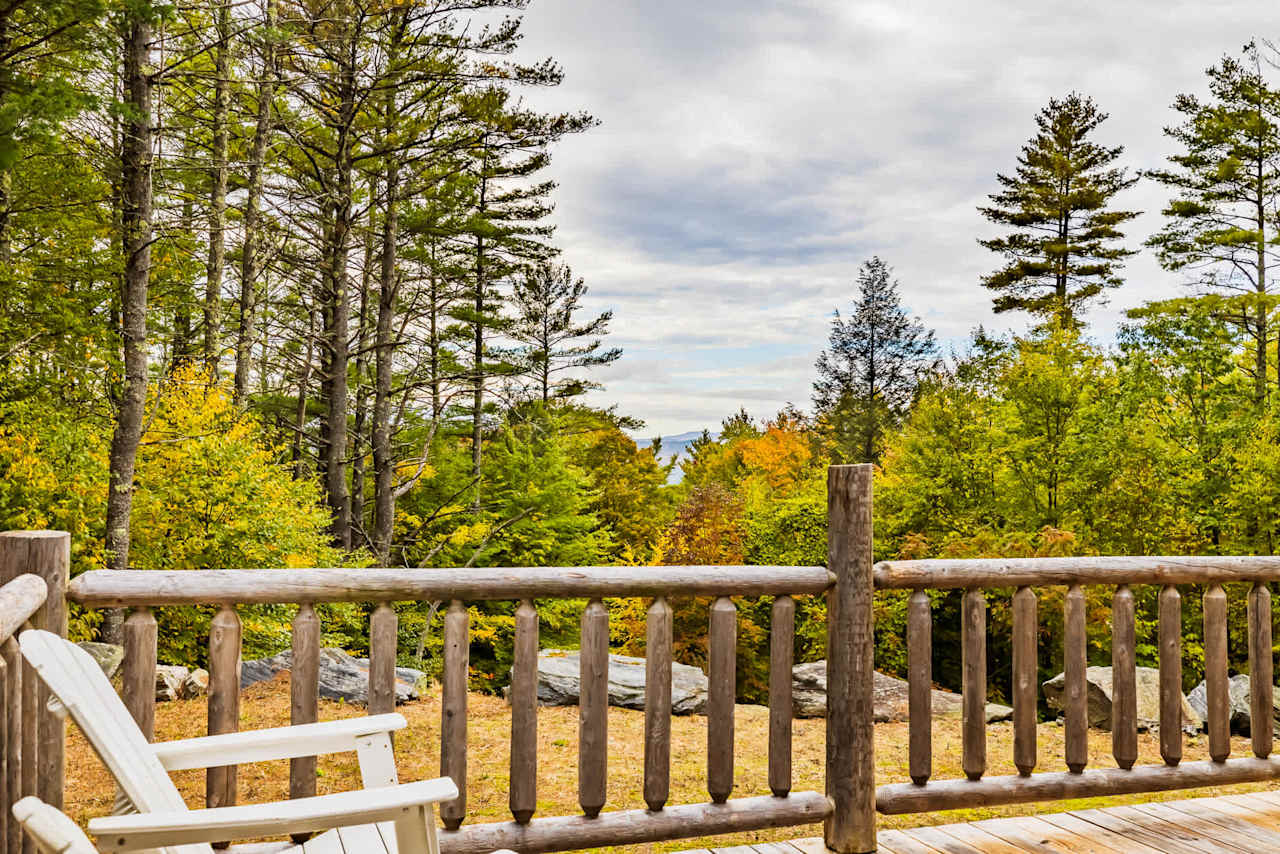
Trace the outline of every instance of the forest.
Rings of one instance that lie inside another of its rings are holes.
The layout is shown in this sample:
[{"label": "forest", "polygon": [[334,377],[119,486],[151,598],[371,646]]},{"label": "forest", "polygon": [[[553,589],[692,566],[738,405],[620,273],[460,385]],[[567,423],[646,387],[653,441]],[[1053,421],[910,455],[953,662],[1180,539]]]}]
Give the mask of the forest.
[{"label": "forest", "polygon": [[[673,463],[632,415],[586,403],[599,369],[627,356],[607,339],[614,316],[583,307],[588,288],[551,224],[557,186],[545,173],[559,141],[597,125],[589,113],[533,110],[527,92],[561,82],[560,64],[520,53],[522,0],[444,0],[406,4],[345,0],[207,0],[188,5],[139,0],[23,0],[0,11],[0,529],[57,528],[72,532],[73,573],[100,568],[185,569],[346,565],[427,567],[823,563],[828,463],[876,463],[876,557],[1132,554],[1273,554],[1280,543],[1280,190],[1280,55],[1264,40],[1223,54],[1195,93],[1170,93],[1168,163],[1125,165],[1123,140],[1109,140],[1103,106],[1079,92],[1049,99],[977,213],[989,223],[991,271],[971,291],[1018,325],[1014,331],[974,330],[968,341],[943,348],[904,303],[890,258],[850,258],[849,298],[830,318],[830,340],[814,366],[813,396],[764,419],[732,413]],[[1131,308],[1114,337],[1090,330],[1089,309],[1124,297],[1125,260],[1151,252],[1167,273],[1167,298]],[[491,691],[505,683],[514,605],[473,608],[473,685]],[[768,601],[740,602],[739,697],[758,700],[766,689]],[[209,612],[195,607],[162,614],[161,660],[199,662]],[[401,605],[401,657],[430,664],[438,650],[438,602]],[[957,687],[958,596],[937,592],[935,679]],[[904,601],[889,593],[877,599],[877,667],[902,673]],[[290,613],[267,607],[245,612],[245,657],[286,647]],[[991,695],[1008,691],[1008,592],[990,596]],[[1124,191],[1143,180],[1168,193],[1157,233],[1133,234]],[[695,665],[705,660],[706,602],[676,607],[677,658]],[[823,657],[825,604],[799,602],[797,661]],[[1046,677],[1060,666],[1060,590],[1042,597],[1041,664]],[[612,601],[614,645],[623,652],[643,649],[644,604]],[[1109,661],[1109,591],[1090,590],[1090,658]],[[575,644],[579,604],[541,609],[544,645]],[[361,650],[363,618],[336,605],[324,613],[327,642]],[[1198,597],[1185,594],[1184,680],[1199,682]],[[1154,663],[1154,590],[1139,591],[1139,664]],[[118,615],[72,611],[76,637],[118,638]],[[1233,665],[1244,661],[1244,607],[1231,607]]]}]

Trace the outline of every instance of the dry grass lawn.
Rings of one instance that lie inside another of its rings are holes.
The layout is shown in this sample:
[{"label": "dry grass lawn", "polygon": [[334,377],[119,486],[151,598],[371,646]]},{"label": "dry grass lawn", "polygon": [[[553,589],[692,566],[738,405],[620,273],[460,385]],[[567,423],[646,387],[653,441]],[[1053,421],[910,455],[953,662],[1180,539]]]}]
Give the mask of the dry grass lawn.
[{"label": "dry grass lawn", "polygon": [[[509,710],[503,699],[473,693],[469,700],[468,823],[510,819],[507,811]],[[539,816],[577,814],[576,798],[577,708],[547,708],[539,710]],[[642,808],[643,712],[609,709],[609,809]],[[880,818],[883,828],[917,825],[1263,789],[1268,784],[1249,784],[1232,787]],[[397,737],[396,752],[402,781],[438,777],[439,695],[400,707],[410,726]],[[80,822],[110,811],[113,792],[112,780],[73,725],[68,743],[67,810]],[[705,802],[705,717],[677,717],[672,726],[672,803]],[[767,794],[767,708],[741,705],[736,712],[736,797]],[[796,720],[794,731],[794,790],[823,790],[824,720]],[[242,730],[288,724],[289,708],[287,673],[277,680],[246,689],[242,701]],[[203,699],[159,704],[156,713],[157,739],[166,740],[204,735],[207,711]],[[877,769],[880,783],[907,781],[907,724],[885,724],[876,726]],[[287,797],[288,762],[243,766],[239,773],[239,799],[247,803]],[[744,844],[821,834],[819,825],[759,832],[630,849],[652,851]],[[934,778],[961,777],[959,719],[934,723]],[[322,793],[359,788],[359,773],[354,755],[320,758],[318,790]],[[988,729],[989,774],[1012,774],[1012,728],[1007,722]],[[1039,732],[1040,770],[1063,770],[1063,729],[1046,723]],[[179,771],[174,777],[191,807],[203,806],[204,773]],[[1112,766],[1109,733],[1090,731],[1090,762],[1095,768]],[[361,715],[364,709],[322,701],[321,720]],[[1139,763],[1159,763],[1158,743],[1150,734],[1141,734]],[[1208,758],[1204,736],[1190,739],[1183,753],[1186,760]],[[1233,755],[1249,756],[1248,740],[1233,740]]]}]

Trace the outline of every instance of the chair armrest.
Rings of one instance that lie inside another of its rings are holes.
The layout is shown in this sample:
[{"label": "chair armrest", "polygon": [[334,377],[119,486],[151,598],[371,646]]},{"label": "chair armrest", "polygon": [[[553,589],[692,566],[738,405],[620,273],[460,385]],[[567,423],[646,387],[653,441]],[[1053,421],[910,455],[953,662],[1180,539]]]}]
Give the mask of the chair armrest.
[{"label": "chair armrest", "polygon": [[353,751],[357,750],[359,739],[375,733],[387,733],[407,727],[407,722],[401,714],[387,714],[293,726],[247,731],[157,743],[153,745],[156,756],[167,771],[211,767]]},{"label": "chair armrest", "polygon": [[120,851],[328,830],[333,828],[374,823],[402,818],[414,808],[456,798],[459,791],[451,778],[440,778],[383,788],[347,792],[277,802],[186,811],[145,813],[95,818],[89,822],[89,833],[98,838],[99,850]]}]

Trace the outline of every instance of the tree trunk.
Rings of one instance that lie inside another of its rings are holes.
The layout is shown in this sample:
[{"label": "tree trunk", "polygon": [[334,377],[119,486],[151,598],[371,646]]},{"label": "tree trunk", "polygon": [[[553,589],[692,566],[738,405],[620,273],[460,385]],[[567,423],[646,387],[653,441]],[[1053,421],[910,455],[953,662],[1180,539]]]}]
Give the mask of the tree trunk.
[{"label": "tree trunk", "polygon": [[[132,18],[124,45],[124,70],[127,112],[120,156],[122,183],[122,242],[125,256],[121,299],[124,382],[118,398],[116,421],[110,449],[105,544],[109,569],[125,569],[129,561],[131,503],[137,452],[142,431],[147,385],[148,362],[146,312],[151,260],[152,202],[152,84],[148,69],[151,26],[142,13]],[[119,610],[107,613],[101,634],[108,642],[119,643],[123,614]]]},{"label": "tree trunk", "polygon": [[230,61],[229,48],[231,17],[230,0],[223,0],[219,5],[216,24],[217,44],[214,52],[215,82],[212,121],[212,164],[210,172],[211,188],[208,221],[208,255],[204,305],[204,328],[203,351],[205,366],[212,380],[216,380],[221,344],[221,301],[225,264],[225,239]]},{"label": "tree trunk", "polygon": [[[479,508],[481,497],[481,482],[483,423],[483,397],[485,384],[484,367],[484,317],[486,284],[484,258],[484,238],[477,235],[476,245],[473,335],[472,420],[472,475],[475,480],[474,507]],[[479,190],[478,209],[483,216],[486,206],[487,180],[483,173],[487,166],[487,157],[482,163],[482,173]]]},{"label": "tree trunk", "polygon": [[267,0],[261,73],[257,88],[257,114],[248,171],[247,194],[243,223],[244,234],[240,267],[239,321],[236,340],[234,386],[235,403],[243,407],[247,397],[253,343],[255,339],[258,279],[261,273],[260,253],[262,216],[259,209],[262,191],[264,163],[268,144],[272,133],[273,102],[277,83],[274,32],[277,0]]},{"label": "tree trunk", "polygon": [[375,201],[377,193],[376,180],[370,179],[370,204],[364,237],[364,247],[359,301],[356,362],[354,376],[357,384],[353,433],[353,445],[351,515],[354,532],[364,532],[365,457],[366,433],[369,407],[368,356],[371,311],[370,306],[372,267],[374,260]]},{"label": "tree trunk", "polygon": [[314,347],[316,331],[316,312],[314,308],[308,308],[308,327],[304,360],[299,373],[297,396],[295,410],[292,458],[294,466],[293,476],[296,481],[306,476],[306,467],[303,449],[307,409],[307,398],[314,355]]}]

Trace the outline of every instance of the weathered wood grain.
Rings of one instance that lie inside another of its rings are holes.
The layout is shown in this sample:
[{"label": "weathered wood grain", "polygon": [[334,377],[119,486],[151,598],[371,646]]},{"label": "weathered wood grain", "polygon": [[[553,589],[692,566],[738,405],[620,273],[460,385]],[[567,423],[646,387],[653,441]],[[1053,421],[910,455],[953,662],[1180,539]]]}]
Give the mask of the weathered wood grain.
[{"label": "weathered wood grain", "polygon": [[513,660],[510,690],[511,722],[510,773],[509,807],[515,822],[526,823],[531,819],[536,809],[537,793],[537,661],[539,642],[538,613],[532,601],[524,599],[516,609]]},{"label": "weathered wood grain", "polygon": [[[1012,600],[1013,618],[1013,663],[1012,686],[1014,738],[1013,751],[1014,764],[1020,774],[1026,776],[1032,772],[1037,762],[1037,700],[1038,688],[1037,669],[1038,665],[1037,652],[1037,597],[1030,587],[1021,587],[1015,593]],[[925,693],[924,703],[930,703],[929,693]]]},{"label": "weathered wood grain", "polygon": [[607,791],[608,709],[608,611],[599,599],[592,599],[582,614],[581,623],[579,721],[579,802],[584,814],[589,818],[598,815],[606,802]]},{"label": "weathered wood grain", "polygon": [[707,789],[713,803],[724,803],[732,792],[734,752],[736,672],[736,607],[728,597],[719,597],[711,604],[709,616],[708,690],[707,711]]},{"label": "weathered wood grain", "polygon": [[14,635],[29,620],[44,607],[49,588],[45,581],[39,575],[22,573],[0,587],[0,642]]},{"label": "weathered wood grain", "polygon": [[[208,734],[213,735],[238,731],[240,703],[240,671],[242,632],[240,619],[233,605],[223,604],[211,620],[209,642]],[[235,805],[237,790],[237,767],[232,765],[207,769],[206,775],[206,805],[210,808]]]},{"label": "weathered wood grain", "polygon": [[924,784],[932,774],[932,639],[931,635],[932,621],[931,602],[926,591],[917,589],[909,596],[907,619],[908,671],[909,767],[909,775],[916,784]]},{"label": "weathered wood grain", "polygon": [[838,581],[828,593],[826,791],[836,807],[823,828],[826,846],[839,854],[856,854],[875,848],[875,769],[873,719],[873,671],[872,496],[873,465],[865,464],[829,467],[828,471],[828,566]]},{"label": "weathered wood grain", "polygon": [[244,603],[513,600],[545,598],[578,598],[735,595],[754,596],[824,592],[832,583],[831,574],[824,567],[767,566],[641,566],[637,567],[582,567],[290,569],[204,570],[198,573],[156,570],[140,571],[99,570],[82,573],[70,585],[68,598],[88,607],[152,606],[230,601]]},{"label": "weathered wood grain", "polygon": [[[312,604],[300,604],[292,623],[291,643],[292,659],[290,674],[291,725],[309,724],[318,721],[319,695],[319,665],[321,630],[320,621]],[[291,758],[289,791],[291,798],[311,797],[317,793],[317,756]]]},{"label": "weathered wood grain", "polygon": [[122,665],[122,696],[127,709],[148,741],[154,740],[155,702],[155,678],[157,659],[157,624],[154,614],[150,609],[144,607],[131,610],[124,622],[122,631],[124,651]]},{"label": "weathered wood grain", "polygon": [[1064,740],[1065,761],[1071,773],[1079,773],[1086,767],[1088,759],[1088,723],[1086,671],[1087,661],[1084,593],[1081,585],[1071,585],[1064,600],[1064,670],[1065,680],[1064,703],[1065,711]]},{"label": "weathered wood grain", "polygon": [[[4,771],[7,802],[3,805],[6,810],[23,797],[22,788],[22,765],[21,756],[23,713],[22,703],[23,695],[21,682],[24,677],[24,665],[17,641],[11,636],[0,647],[0,655],[5,661],[6,683],[4,719],[6,732],[5,741],[8,746]],[[6,830],[5,842],[7,854],[18,854],[22,849],[23,843],[21,827],[15,822],[10,822]]]},{"label": "weathered wood grain", "polygon": [[897,560],[880,562],[874,567],[875,586],[880,589],[911,588],[951,589],[972,587],[995,588],[1013,588],[1025,586],[1042,586],[1145,584],[1173,585],[1182,584],[1272,581],[1280,579],[1280,556],[1136,556],[1130,557],[1092,556],[1029,558]]},{"label": "weathered wood grain", "polygon": [[1177,588],[1167,584],[1160,592],[1158,601],[1159,621],[1160,742],[1161,757],[1167,765],[1176,766],[1181,760],[1182,754],[1181,631],[1181,598]]},{"label": "weathered wood grain", "polygon": [[453,778],[459,793],[458,798],[438,805],[441,821],[447,829],[457,829],[465,817],[467,765],[467,729],[466,725],[469,666],[469,612],[461,601],[453,600],[446,611],[444,619],[444,636],[441,721],[441,776]]},{"label": "weathered wood grain", "polygon": [[794,653],[795,619],[795,600],[789,596],[780,596],[775,598],[771,611],[770,638],[769,715],[768,779],[771,792],[776,796],[783,797],[790,791],[792,778],[792,727],[793,715],[792,672]]},{"label": "weathered wood grain", "polygon": [[1114,593],[1112,604],[1112,659],[1113,687],[1111,720],[1112,728],[1112,751],[1118,767],[1126,770],[1132,768],[1138,756],[1137,725],[1135,606],[1132,591],[1127,585],[1121,585]]},{"label": "weathered wood grain", "polygon": [[1280,779],[1280,758],[1236,757],[1223,762],[1205,761],[1184,762],[1176,766],[1156,765],[1137,766],[1130,770],[1112,768],[1087,770],[1078,774],[1067,772],[1040,773],[1027,777],[1016,775],[983,778],[978,781],[960,779],[932,782],[922,787],[908,782],[881,786],[877,793],[877,809],[883,814],[904,814],[963,808],[975,808],[1018,803],[1164,791]]},{"label": "weathered wood grain", "polygon": [[986,697],[987,687],[986,664],[986,603],[983,591],[969,588],[963,595],[961,608],[962,630],[961,636],[962,654],[962,769],[969,780],[979,780],[986,769]]},{"label": "weathered wood grain", "polygon": [[398,648],[398,616],[388,603],[382,602],[376,606],[370,618],[370,660],[367,713],[371,715],[389,713],[395,711],[395,668]]},{"label": "weathered wood grain", "polygon": [[664,597],[655,597],[647,613],[646,646],[645,728],[644,733],[645,744],[643,797],[650,810],[661,810],[668,800],[670,791],[670,765],[672,694],[672,651],[673,635],[672,610]]},{"label": "weathered wood grain", "polygon": [[672,805],[656,813],[641,809],[602,813],[593,819],[583,816],[538,818],[525,825],[509,822],[473,825],[439,834],[442,854],[484,854],[503,849],[529,854],[638,844],[813,823],[831,817],[832,805],[829,799],[816,792],[797,792],[784,799],[769,795],[729,800],[723,804]]},{"label": "weathered wood grain", "polygon": [[[1247,607],[1248,615],[1249,659],[1251,720],[1267,720],[1273,706],[1274,690],[1272,636],[1272,612],[1270,591],[1267,583],[1255,583],[1250,590]],[[1251,746],[1255,757],[1266,758],[1271,754],[1273,747],[1273,731],[1270,726],[1251,727]]]},{"label": "weathered wood grain", "polygon": [[1205,591],[1203,599],[1204,656],[1207,710],[1207,725],[1210,757],[1215,761],[1224,761],[1230,754],[1230,707],[1227,652],[1227,596],[1221,584],[1213,584]]}]

